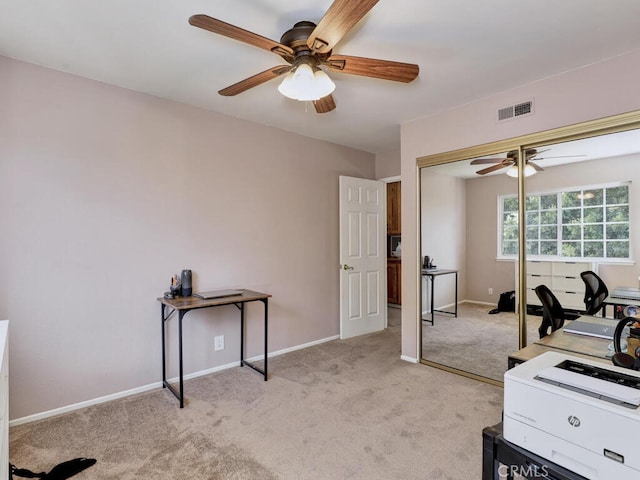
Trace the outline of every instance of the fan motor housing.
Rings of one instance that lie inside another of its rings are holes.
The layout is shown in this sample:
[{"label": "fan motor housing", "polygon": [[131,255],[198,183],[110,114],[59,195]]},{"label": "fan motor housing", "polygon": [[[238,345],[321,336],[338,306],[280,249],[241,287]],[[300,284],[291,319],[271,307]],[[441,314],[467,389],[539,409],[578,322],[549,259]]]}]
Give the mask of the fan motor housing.
[{"label": "fan motor housing", "polygon": [[301,48],[304,49],[310,49],[307,45],[307,40],[317,25],[309,21],[301,21],[294,24],[294,26],[283,34],[280,40],[282,44],[290,47],[295,51]]},{"label": "fan motor housing", "polygon": [[331,51],[322,54],[312,51],[307,44],[307,41],[313,31],[316,27],[316,24],[310,21],[301,21],[296,23],[295,23],[293,27],[281,36],[280,43],[289,47],[294,51],[294,55],[296,59],[303,57],[312,62],[311,58],[315,59],[315,65],[323,62],[331,55]]}]

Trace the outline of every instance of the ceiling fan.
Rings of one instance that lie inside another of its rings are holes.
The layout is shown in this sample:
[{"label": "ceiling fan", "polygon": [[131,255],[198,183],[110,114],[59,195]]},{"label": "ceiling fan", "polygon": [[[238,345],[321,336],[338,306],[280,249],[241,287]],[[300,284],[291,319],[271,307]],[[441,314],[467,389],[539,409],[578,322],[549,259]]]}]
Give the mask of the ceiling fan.
[{"label": "ceiling fan", "polygon": [[[189,24],[272,52],[281,57],[288,65],[278,65],[220,90],[219,94],[225,96],[233,96],[285,74],[285,78],[280,86],[279,91],[290,98],[313,101],[317,113],[328,113],[337,107],[331,93],[336,86],[324,72],[324,67],[330,71],[407,83],[415,79],[419,72],[419,65],[384,60],[333,54],[332,50],[348,31],[353,27],[371,10],[378,0],[335,0],[317,25],[309,21],[300,21],[281,36],[280,43],[203,14],[194,15],[189,18]],[[319,89],[319,93],[310,94],[300,86],[300,81]]]},{"label": "ceiling fan", "polygon": [[[477,171],[477,174],[482,175],[505,168],[511,167],[506,173],[511,176],[517,176],[517,162],[518,152],[515,150],[507,153],[506,158],[481,158],[470,161],[470,165],[495,164],[491,166]],[[540,151],[534,148],[524,149],[525,159],[525,177],[545,170],[533,161],[537,161],[554,158],[564,158],[585,156],[587,155],[574,155],[547,157],[538,157],[539,154],[548,151],[548,149]]]}]

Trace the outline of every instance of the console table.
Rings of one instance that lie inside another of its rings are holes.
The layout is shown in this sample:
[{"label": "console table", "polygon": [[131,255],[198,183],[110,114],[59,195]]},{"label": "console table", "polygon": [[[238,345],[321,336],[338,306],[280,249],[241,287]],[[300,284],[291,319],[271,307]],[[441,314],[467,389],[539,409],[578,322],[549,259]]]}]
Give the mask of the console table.
[{"label": "console table", "polygon": [[[451,314],[457,317],[458,305],[458,270],[450,269],[443,269],[436,268],[432,269],[422,269],[422,276],[426,276],[431,282],[431,286],[430,311],[431,317],[430,319],[424,318],[421,320],[430,322],[433,326],[435,312]],[[435,290],[434,286],[436,277],[449,274],[455,274],[455,292],[454,311],[439,310],[434,308],[434,294]]]},{"label": "console table", "polygon": [[[241,294],[237,295],[206,299],[190,296],[170,299],[162,297],[157,299],[161,304],[162,340],[162,376],[163,388],[167,388],[180,401],[180,408],[184,408],[183,363],[183,346],[182,327],[184,315],[191,310],[228,305],[235,305],[240,311],[240,366],[247,365],[264,376],[264,382],[268,379],[267,368],[268,300],[272,295],[263,293],[242,289]],[[260,369],[246,361],[244,355],[245,303],[260,301],[264,306],[264,368]],[[168,382],[166,371],[166,354],[165,325],[171,314],[176,311],[178,312],[178,341],[179,363],[179,391]]]}]

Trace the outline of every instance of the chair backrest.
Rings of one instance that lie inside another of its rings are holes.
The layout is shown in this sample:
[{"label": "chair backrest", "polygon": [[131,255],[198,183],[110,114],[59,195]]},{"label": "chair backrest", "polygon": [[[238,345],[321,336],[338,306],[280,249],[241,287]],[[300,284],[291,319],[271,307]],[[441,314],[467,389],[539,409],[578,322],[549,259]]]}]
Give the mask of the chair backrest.
[{"label": "chair backrest", "polygon": [[541,339],[546,336],[551,332],[558,330],[563,326],[565,318],[565,313],[560,303],[556,297],[546,285],[540,285],[535,288],[535,292],[542,304],[543,308],[543,319],[538,330]]},{"label": "chair backrest", "polygon": [[585,310],[586,314],[591,315],[595,315],[603,306],[604,301],[608,295],[608,290],[605,284],[599,276],[594,271],[585,271],[580,274],[585,284],[585,298],[584,296]]}]

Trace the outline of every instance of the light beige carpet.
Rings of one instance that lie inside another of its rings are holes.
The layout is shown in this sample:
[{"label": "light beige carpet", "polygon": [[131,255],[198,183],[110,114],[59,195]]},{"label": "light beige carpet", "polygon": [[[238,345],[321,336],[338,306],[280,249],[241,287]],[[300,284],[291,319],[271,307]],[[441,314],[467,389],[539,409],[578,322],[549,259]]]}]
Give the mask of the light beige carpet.
[{"label": "light beige carpet", "polygon": [[81,456],[96,458],[98,463],[73,478],[78,480],[285,479],[374,479],[477,480],[481,476],[482,428],[501,421],[502,389],[422,365],[411,364],[400,360],[399,311],[391,310],[391,326],[385,331],[343,341],[339,340],[272,358],[268,383],[253,370],[239,367],[185,382],[187,403],[182,411],[169,391],[159,389],[10,429],[10,462],[35,471],[48,470],[59,462]]},{"label": "light beige carpet", "polygon": [[[501,381],[507,368],[508,355],[518,350],[518,318],[514,312],[502,312],[495,314],[487,314],[494,307],[470,302],[459,305],[457,318],[450,315],[436,314],[433,327],[429,322],[422,322],[423,358],[438,363],[496,380]],[[542,317],[528,316],[527,334],[528,344],[535,342],[540,337],[537,330]]]}]

